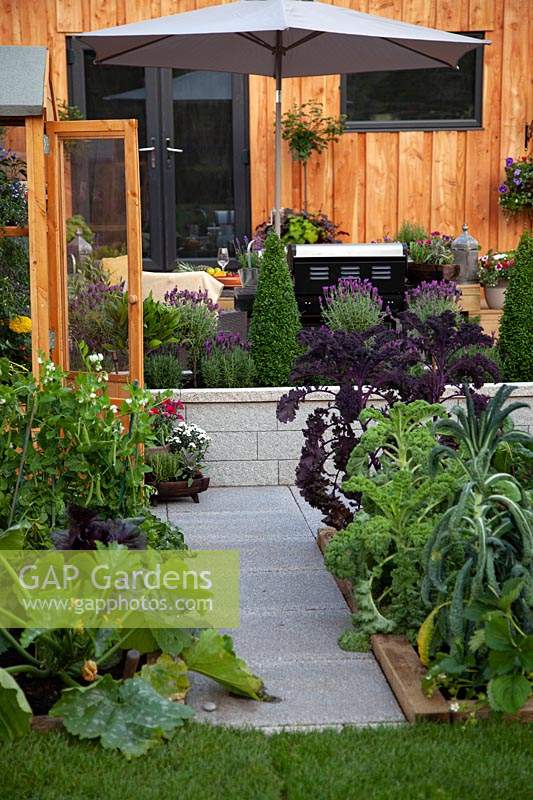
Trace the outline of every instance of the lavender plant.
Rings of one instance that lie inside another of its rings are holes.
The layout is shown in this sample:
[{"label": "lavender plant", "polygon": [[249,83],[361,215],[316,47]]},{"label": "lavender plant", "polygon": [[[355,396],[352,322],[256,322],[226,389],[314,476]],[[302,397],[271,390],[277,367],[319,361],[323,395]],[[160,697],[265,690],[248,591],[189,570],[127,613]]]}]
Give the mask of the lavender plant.
[{"label": "lavender plant", "polygon": [[253,386],[255,379],[255,366],[250,350],[250,344],[242,340],[238,333],[218,332],[216,337],[205,342],[201,368],[203,380],[206,386],[210,388],[228,388],[239,387],[243,388]]},{"label": "lavender plant", "polygon": [[431,317],[438,316],[446,311],[452,312],[458,321],[460,313],[457,303],[462,294],[454,282],[445,280],[439,281],[435,280],[430,282],[423,281],[416,287],[405,292],[405,299],[408,310],[417,316],[420,320],[425,321]]},{"label": "lavender plant", "polygon": [[377,290],[369,280],[361,280],[357,278],[341,278],[336,285],[323,287],[324,297],[320,299],[323,320],[330,330],[363,331],[382,322],[386,313],[383,302]]}]

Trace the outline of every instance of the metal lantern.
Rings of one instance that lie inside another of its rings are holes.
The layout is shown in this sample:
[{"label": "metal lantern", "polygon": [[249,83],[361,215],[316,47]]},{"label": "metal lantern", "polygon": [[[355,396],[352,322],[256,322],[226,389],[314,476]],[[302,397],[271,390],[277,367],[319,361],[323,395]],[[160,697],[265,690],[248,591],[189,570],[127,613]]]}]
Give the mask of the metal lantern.
[{"label": "metal lantern", "polygon": [[473,283],[476,279],[479,244],[476,239],[468,233],[468,225],[465,223],[462,227],[462,232],[453,242],[451,247],[454,258],[454,263],[458,264],[460,268],[457,283]]},{"label": "metal lantern", "polygon": [[74,273],[80,269],[84,261],[92,255],[93,249],[90,243],[83,238],[81,229],[77,228],[75,235],[71,242],[68,244],[67,249],[71,270]]}]

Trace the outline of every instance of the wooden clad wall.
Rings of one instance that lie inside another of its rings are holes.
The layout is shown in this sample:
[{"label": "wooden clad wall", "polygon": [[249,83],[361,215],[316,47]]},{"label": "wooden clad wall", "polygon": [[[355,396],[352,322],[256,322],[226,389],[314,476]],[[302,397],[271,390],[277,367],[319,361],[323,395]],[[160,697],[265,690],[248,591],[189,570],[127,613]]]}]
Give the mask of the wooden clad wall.
[{"label": "wooden clad wall", "polygon": [[[483,131],[419,131],[348,133],[319,158],[313,159],[308,170],[309,206],[314,210],[321,209],[348,231],[353,241],[364,241],[394,233],[402,219],[411,218],[433,229],[456,233],[465,219],[484,249],[514,247],[525,220],[506,220],[498,208],[497,187],[502,178],[504,157],[524,155],[524,125],[533,118],[533,95],[531,69],[533,62],[533,0],[334,0],[338,4],[371,13],[450,30],[484,30],[493,43],[485,49]],[[41,44],[50,47],[52,76],[57,99],[67,99],[67,83],[65,35],[188,10],[212,4],[212,0],[12,0],[3,0],[0,15],[0,44]],[[252,197],[252,220],[254,225],[267,217],[273,201],[273,136],[274,92],[272,79],[250,76],[250,129]],[[321,100],[329,114],[340,112],[339,76],[295,79],[285,81],[284,106],[314,98]],[[300,169],[284,151],[283,203],[293,207],[301,208],[302,190]]]}]

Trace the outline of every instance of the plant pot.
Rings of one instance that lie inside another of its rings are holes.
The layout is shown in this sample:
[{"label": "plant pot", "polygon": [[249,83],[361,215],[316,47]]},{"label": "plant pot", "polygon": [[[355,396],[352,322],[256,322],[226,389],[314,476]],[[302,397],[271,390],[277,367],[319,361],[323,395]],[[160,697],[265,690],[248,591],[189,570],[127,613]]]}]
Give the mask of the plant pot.
[{"label": "plant pot", "polygon": [[250,288],[257,286],[258,281],[259,277],[259,268],[252,267],[238,269],[238,271],[242,286]]},{"label": "plant pot", "polygon": [[505,293],[508,285],[508,281],[504,281],[493,287],[485,286],[484,287],[485,298],[487,303],[488,308],[500,310],[504,308],[505,298]]},{"label": "plant pot", "polygon": [[145,448],[145,456],[150,456],[162,454],[170,452],[169,445],[162,445],[161,446],[157,446]]},{"label": "plant pot", "polygon": [[424,263],[415,263],[409,260],[407,272],[409,283],[413,286],[417,286],[423,281],[446,280],[452,281],[456,279],[459,273],[460,265],[456,264],[443,265]]},{"label": "plant pot", "polygon": [[193,480],[190,486],[187,480],[166,481],[154,484],[157,491],[156,499],[162,501],[166,501],[184,497],[191,497],[195,503],[199,503],[198,493],[206,491],[209,486],[210,479],[199,473]]}]

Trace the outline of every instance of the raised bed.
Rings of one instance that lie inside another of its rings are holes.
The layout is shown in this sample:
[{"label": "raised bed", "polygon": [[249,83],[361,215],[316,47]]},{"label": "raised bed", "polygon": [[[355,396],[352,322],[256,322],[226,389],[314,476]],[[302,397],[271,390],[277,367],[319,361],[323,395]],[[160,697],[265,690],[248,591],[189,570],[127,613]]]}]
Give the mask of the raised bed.
[{"label": "raised bed", "polygon": [[[421,682],[426,672],[414,648],[405,636],[377,634],[371,637],[373,652],[390,685],[400,707],[409,722],[425,720],[430,721],[463,722],[474,708],[474,701],[459,701],[461,708],[460,712],[451,712],[450,701],[438,690],[429,698],[422,691]],[[533,722],[533,699],[530,699],[514,718],[524,722]],[[489,717],[489,709],[484,708],[477,712],[478,717]]]}]

